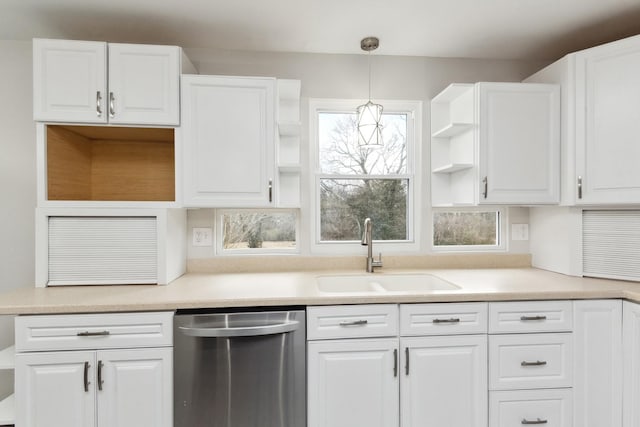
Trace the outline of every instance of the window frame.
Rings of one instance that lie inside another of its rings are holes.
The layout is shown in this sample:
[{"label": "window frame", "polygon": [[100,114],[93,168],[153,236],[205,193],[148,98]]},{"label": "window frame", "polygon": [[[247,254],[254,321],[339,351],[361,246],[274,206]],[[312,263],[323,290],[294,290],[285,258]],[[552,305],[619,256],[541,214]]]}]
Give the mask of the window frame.
[{"label": "window frame", "polygon": [[[429,220],[430,226],[430,243],[431,251],[435,253],[458,253],[471,252],[475,253],[480,252],[506,252],[508,249],[507,243],[508,237],[507,233],[509,220],[507,207],[503,206],[498,206],[483,205],[475,207],[432,207]],[[434,218],[434,214],[440,212],[466,212],[470,213],[477,212],[498,212],[498,224],[497,229],[498,245],[448,245],[436,246],[434,243],[434,231],[435,225]]]},{"label": "window frame", "polygon": [[321,241],[320,236],[321,231],[320,224],[320,179],[403,179],[407,180],[407,240],[374,240],[375,247],[388,253],[419,252],[421,243],[420,234],[420,219],[417,211],[421,205],[421,172],[422,112],[422,101],[375,100],[384,106],[384,113],[398,113],[407,114],[407,168],[405,174],[383,175],[359,175],[327,174],[320,171],[319,133],[318,117],[319,113],[355,113],[356,107],[367,101],[360,99],[333,99],[311,98],[309,104],[310,190],[310,253],[315,254],[360,254],[363,250],[359,241]]},{"label": "window frame", "polygon": [[[264,255],[295,255],[300,254],[300,212],[298,209],[272,208],[231,208],[227,209],[215,209],[215,254],[221,256],[241,256]],[[295,247],[291,248],[257,248],[235,249],[224,249],[224,241],[223,218],[225,214],[244,213],[253,213],[251,212],[272,214],[281,213],[290,213],[294,215],[295,219]]]}]

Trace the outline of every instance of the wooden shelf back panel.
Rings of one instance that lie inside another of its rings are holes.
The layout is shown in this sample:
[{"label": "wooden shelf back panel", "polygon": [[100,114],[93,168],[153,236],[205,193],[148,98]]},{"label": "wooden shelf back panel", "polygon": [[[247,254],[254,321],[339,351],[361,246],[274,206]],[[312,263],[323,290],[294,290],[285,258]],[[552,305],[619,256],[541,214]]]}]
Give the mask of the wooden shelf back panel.
[{"label": "wooden shelf back panel", "polygon": [[173,142],[106,141],[94,141],[92,145],[92,157],[93,161],[91,174],[92,188],[92,200],[157,201],[175,201],[174,148]]},{"label": "wooden shelf back panel", "polygon": [[48,178],[48,200],[124,201],[175,201],[175,159],[173,135],[173,129],[112,128],[73,126],[47,126]]}]

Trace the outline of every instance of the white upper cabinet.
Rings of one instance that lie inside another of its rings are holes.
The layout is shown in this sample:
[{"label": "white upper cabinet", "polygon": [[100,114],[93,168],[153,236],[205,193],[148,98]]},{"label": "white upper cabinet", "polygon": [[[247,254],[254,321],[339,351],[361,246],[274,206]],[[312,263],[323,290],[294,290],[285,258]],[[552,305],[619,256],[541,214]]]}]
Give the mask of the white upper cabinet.
[{"label": "white upper cabinet", "polygon": [[107,44],[102,42],[33,39],[34,88],[34,121],[66,121],[73,122],[106,123],[108,115],[106,104],[108,99],[106,70],[107,60]]},{"label": "white upper cabinet", "polygon": [[637,166],[640,155],[640,146],[637,142],[637,136],[640,132],[640,35],[567,55],[525,80],[529,82],[557,83],[562,85],[562,166],[561,205],[627,205],[640,203],[640,170]]},{"label": "white upper cabinet", "polygon": [[481,195],[480,203],[499,204],[554,204],[559,202],[560,128],[560,95],[558,86],[514,83],[479,83],[478,88],[479,115],[478,120],[479,144],[479,173],[481,181]]},{"label": "white upper cabinet", "polygon": [[276,80],[272,78],[205,76],[184,75],[182,82],[182,98],[183,102],[182,131],[184,171],[184,187],[183,202],[186,207],[272,207],[274,198],[275,160],[274,150],[275,128],[275,90]]},{"label": "white upper cabinet", "polygon": [[555,85],[512,83],[478,83],[474,84],[452,84],[432,100],[431,107],[432,205],[437,206],[459,206],[483,204],[510,204],[514,205],[555,204],[559,202],[560,110],[560,96],[559,87]]},{"label": "white upper cabinet", "polygon": [[576,56],[576,160],[577,186],[581,182],[582,189],[578,191],[577,203],[597,204],[640,203],[640,169],[637,164],[640,159],[640,145],[637,140],[640,133],[640,36],[580,52]]},{"label": "white upper cabinet", "polygon": [[34,120],[41,121],[80,123],[100,123],[179,126],[180,115],[179,84],[181,69],[181,48],[174,46],[162,46],[62,40],[34,39],[33,46],[34,68]]}]

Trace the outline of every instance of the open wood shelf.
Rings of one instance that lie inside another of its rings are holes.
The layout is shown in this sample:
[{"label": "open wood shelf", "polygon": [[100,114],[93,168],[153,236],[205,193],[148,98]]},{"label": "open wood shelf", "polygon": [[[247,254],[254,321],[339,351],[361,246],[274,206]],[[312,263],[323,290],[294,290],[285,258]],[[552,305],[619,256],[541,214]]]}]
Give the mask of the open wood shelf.
[{"label": "open wood shelf", "polygon": [[432,170],[432,173],[444,174],[448,174],[457,172],[462,170],[471,169],[473,166],[473,164],[465,163],[453,163],[455,164],[450,164],[439,167]]},{"label": "open wood shelf", "polygon": [[83,126],[49,125],[46,129],[46,151],[47,199],[62,201],[175,201],[175,167],[174,130],[165,128],[139,128]]},{"label": "open wood shelf", "polygon": [[460,134],[472,128],[474,124],[470,123],[450,123],[445,126],[437,131],[433,132],[432,137],[443,138],[447,138],[455,136]]}]

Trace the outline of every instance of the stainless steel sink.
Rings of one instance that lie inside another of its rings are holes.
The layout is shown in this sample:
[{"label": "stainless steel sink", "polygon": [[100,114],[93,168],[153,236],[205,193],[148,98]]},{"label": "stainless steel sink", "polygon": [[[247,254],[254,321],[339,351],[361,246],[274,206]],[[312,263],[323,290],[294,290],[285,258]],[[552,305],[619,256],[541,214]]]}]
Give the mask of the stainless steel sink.
[{"label": "stainless steel sink", "polygon": [[317,290],[322,293],[333,294],[343,294],[347,293],[358,294],[399,293],[421,293],[434,291],[459,289],[461,288],[436,276],[424,273],[408,273],[386,274],[368,273],[370,274],[344,275],[334,275],[318,276],[316,279]]}]

